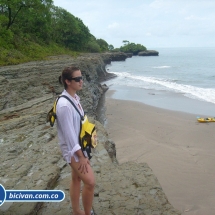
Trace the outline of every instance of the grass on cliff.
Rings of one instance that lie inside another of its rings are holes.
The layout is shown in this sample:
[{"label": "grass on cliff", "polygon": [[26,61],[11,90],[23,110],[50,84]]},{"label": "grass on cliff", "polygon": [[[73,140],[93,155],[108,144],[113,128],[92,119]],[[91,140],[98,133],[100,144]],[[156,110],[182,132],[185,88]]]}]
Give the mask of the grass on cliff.
[{"label": "grass on cliff", "polygon": [[73,57],[77,57],[78,53],[65,48],[55,44],[43,45],[30,41],[23,41],[17,45],[13,46],[0,46],[0,66],[13,65],[31,61],[43,60],[47,60],[49,56],[64,55],[64,54],[69,55]]}]

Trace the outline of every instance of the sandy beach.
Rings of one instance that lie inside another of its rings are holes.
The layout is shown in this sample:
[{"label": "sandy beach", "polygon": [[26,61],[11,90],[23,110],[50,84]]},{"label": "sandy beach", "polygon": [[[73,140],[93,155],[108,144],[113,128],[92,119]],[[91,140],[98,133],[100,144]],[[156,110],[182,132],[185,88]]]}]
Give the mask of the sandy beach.
[{"label": "sandy beach", "polygon": [[149,165],[158,179],[170,203],[177,209],[181,211],[183,215],[211,215],[215,214],[215,188],[214,184],[215,180],[215,140],[215,123],[198,123],[196,119],[196,115],[162,109],[147,105],[142,103],[130,101],[118,100],[114,99],[106,95],[105,107],[106,105],[106,121],[105,125],[111,139],[116,143],[117,157],[120,164],[126,161],[145,162]]}]

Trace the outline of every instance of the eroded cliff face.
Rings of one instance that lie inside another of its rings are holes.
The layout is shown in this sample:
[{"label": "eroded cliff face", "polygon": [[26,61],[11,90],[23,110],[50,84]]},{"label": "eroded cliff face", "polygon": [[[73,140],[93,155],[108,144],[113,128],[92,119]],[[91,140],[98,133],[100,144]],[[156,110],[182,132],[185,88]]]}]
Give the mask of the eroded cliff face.
[{"label": "eroded cliff face", "polygon": [[82,98],[83,106],[90,115],[95,115],[95,111],[100,97],[104,90],[102,86],[99,84],[99,80],[109,77],[105,69],[106,64],[107,64],[114,60],[125,60],[127,56],[122,53],[114,54],[110,54],[86,54],[76,58],[72,58],[68,56],[52,57],[49,61],[31,62],[14,66],[0,67],[0,111],[5,110],[6,113],[12,108],[16,108],[20,105],[24,105],[26,103],[33,103],[37,99],[53,97],[53,101],[62,91],[64,86],[59,85],[58,78],[64,68],[73,64],[79,66],[84,77],[84,85],[83,90],[79,93]]},{"label": "eroded cliff face", "polygon": [[[65,200],[59,203],[41,203],[35,202],[27,203],[23,202],[17,203],[13,203],[5,202],[0,208],[0,214],[8,215],[11,214],[21,215],[28,214],[60,214],[62,215],[71,213],[71,207],[68,190],[71,177],[70,169],[63,160],[61,154],[58,144],[56,126],[52,128],[46,122],[46,115],[53,103],[57,95],[61,94],[63,87],[58,82],[58,78],[63,68],[72,64],[79,66],[84,77],[84,85],[83,90],[79,93],[83,107],[92,121],[96,123],[98,138],[98,146],[94,152],[94,156],[91,161],[98,182],[95,191],[94,212],[99,215],[108,214],[154,214],[179,214],[169,203],[156,178],[147,164],[130,164],[121,166],[117,164],[115,146],[114,142],[110,140],[102,124],[96,121],[97,115],[97,108],[99,100],[108,87],[100,85],[100,81],[110,78],[112,75],[106,72],[105,66],[115,60],[124,60],[128,57],[123,53],[107,53],[103,54],[85,54],[76,58],[72,58],[68,56],[52,57],[47,61],[33,62],[12,66],[0,67],[0,170],[0,183],[4,186],[6,190],[28,190],[59,189],[64,191],[66,195]],[[143,169],[142,176],[135,176],[137,168]]]}]

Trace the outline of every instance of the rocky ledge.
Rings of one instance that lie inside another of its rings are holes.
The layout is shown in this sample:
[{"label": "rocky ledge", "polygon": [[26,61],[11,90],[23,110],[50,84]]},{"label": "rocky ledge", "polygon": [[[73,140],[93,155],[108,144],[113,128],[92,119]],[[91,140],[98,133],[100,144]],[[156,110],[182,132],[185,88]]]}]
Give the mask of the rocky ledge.
[{"label": "rocky ledge", "polygon": [[143,51],[138,53],[138,56],[158,56],[159,54],[160,53],[154,50],[146,50],[148,51]]},{"label": "rocky ledge", "polygon": [[96,125],[98,136],[98,145],[94,152],[94,156],[91,161],[96,177],[96,184],[93,207],[95,214],[100,215],[106,215],[110,214],[121,215],[141,215],[159,215],[163,214],[168,215],[175,215],[180,213],[172,207],[164,193],[158,181],[150,168],[147,164],[126,163],[119,165],[116,159],[115,143],[109,139],[106,131],[102,124],[97,120],[98,116],[98,106],[99,102],[107,88],[107,86],[99,84],[101,80],[107,80],[115,75],[106,72],[105,66],[115,60],[124,60],[128,57],[123,53],[106,53],[102,54],[84,54],[76,58],[72,58],[68,56],[51,57],[48,61],[33,62],[12,66],[0,67],[0,149],[1,153],[0,160],[1,164],[0,169],[0,183],[4,186],[6,190],[36,190],[55,189],[64,191],[65,195],[65,199],[61,202],[57,203],[49,202],[44,203],[40,202],[30,202],[32,203],[20,202],[16,203],[10,202],[5,202],[0,208],[0,215],[58,215],[71,214],[72,210],[69,195],[69,186],[71,178],[71,170],[62,158],[57,141],[57,135],[56,126],[52,127],[46,123],[46,115],[56,98],[64,88],[58,84],[58,77],[64,67],[73,64],[78,65],[82,71],[84,79],[84,85],[83,90],[79,93],[84,108],[87,112],[90,118]]}]

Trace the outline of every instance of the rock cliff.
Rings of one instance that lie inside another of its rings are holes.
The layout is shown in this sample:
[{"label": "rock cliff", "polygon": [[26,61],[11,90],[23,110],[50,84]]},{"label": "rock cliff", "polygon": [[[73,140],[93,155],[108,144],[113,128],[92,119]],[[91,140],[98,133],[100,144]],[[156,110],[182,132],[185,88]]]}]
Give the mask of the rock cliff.
[{"label": "rock cliff", "polygon": [[116,159],[115,143],[109,139],[107,133],[102,125],[97,119],[98,108],[99,100],[107,89],[105,85],[100,84],[100,80],[107,80],[115,75],[106,72],[105,66],[113,61],[125,60],[128,56],[123,53],[105,53],[103,54],[84,54],[76,58],[72,58],[68,56],[51,57],[48,61],[33,62],[12,66],[0,67],[0,164],[0,183],[4,186],[6,190],[33,190],[56,189],[65,191],[65,199],[61,202],[57,203],[47,202],[48,203],[34,202],[29,203],[23,202],[16,203],[6,202],[0,207],[0,214],[5,215],[23,215],[27,214],[50,215],[57,214],[61,215],[68,214],[72,212],[69,196],[69,185],[71,177],[71,173],[70,169],[63,160],[58,146],[56,126],[52,128],[46,122],[46,115],[53,103],[57,95],[61,93],[63,88],[58,82],[58,78],[63,68],[72,64],[78,65],[82,72],[84,79],[84,85],[83,90],[79,93],[82,104],[89,117],[96,125],[98,136],[98,145],[94,152],[94,156],[91,162],[96,176],[96,185],[94,202],[93,207],[95,214],[100,215],[117,214],[132,215],[137,214],[147,215],[152,214],[156,215],[161,214],[170,215],[181,214],[172,207],[152,171],[146,164],[126,163],[119,165]]},{"label": "rock cliff", "polygon": [[159,54],[160,53],[154,50],[146,50],[148,51],[143,51],[138,53],[138,56],[158,56]]}]

